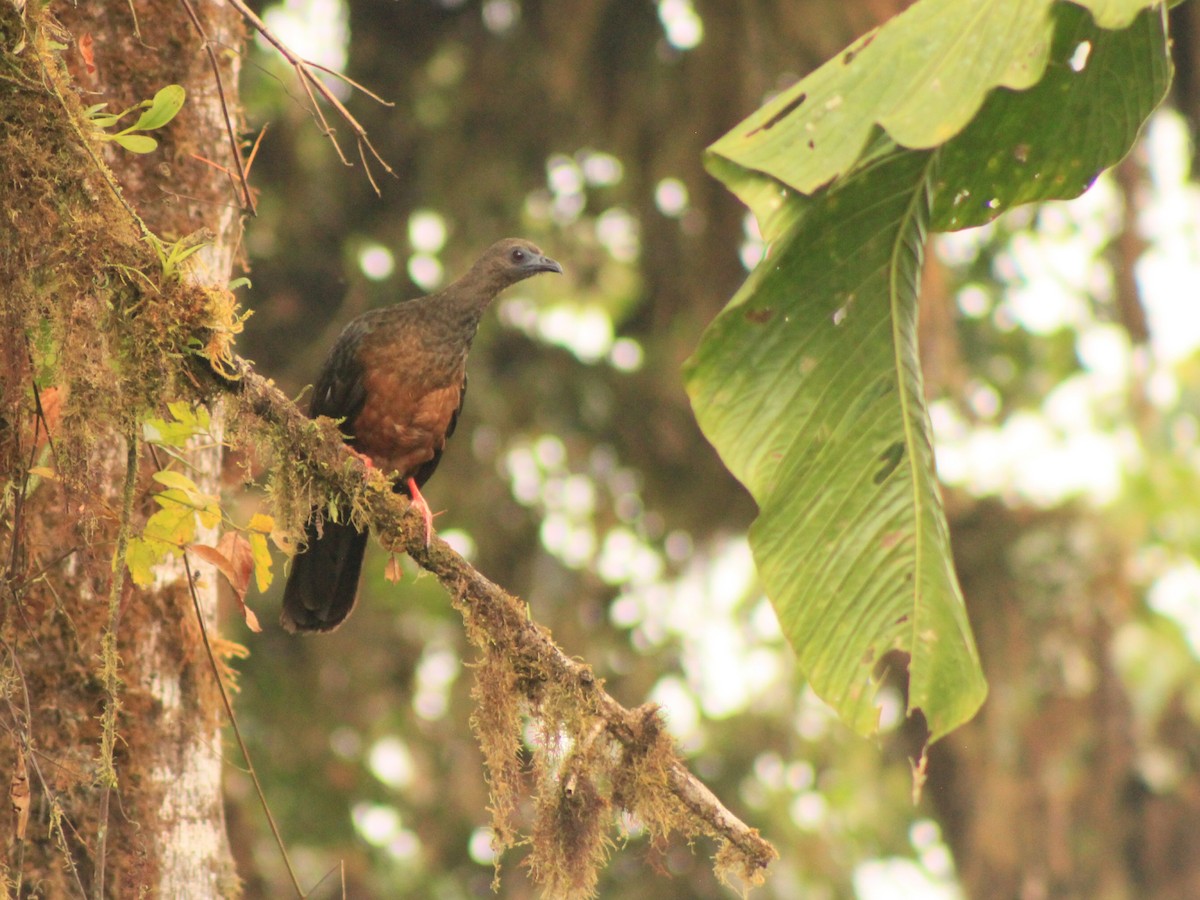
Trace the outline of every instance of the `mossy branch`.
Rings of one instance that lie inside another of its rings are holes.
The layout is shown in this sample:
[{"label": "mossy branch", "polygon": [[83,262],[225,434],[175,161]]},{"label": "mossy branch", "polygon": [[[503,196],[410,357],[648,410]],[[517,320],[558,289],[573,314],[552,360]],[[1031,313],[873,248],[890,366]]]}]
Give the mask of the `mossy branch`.
[{"label": "mossy branch", "polygon": [[[612,769],[603,773],[611,785],[611,801],[638,817],[655,837],[677,830],[687,838],[707,834],[719,843],[714,866],[723,881],[734,877],[749,885],[762,883],[764,870],[778,855],[773,846],[727,809],[715,795],[689,771],[677,755],[654,704],[628,710],[606,692],[590,666],[567,655],[554,642],[549,632],[530,618],[527,605],[485,577],[438,536],[425,546],[423,521],[383,475],[352,460],[333,423],[310,420],[270,382],[241,361],[239,380],[221,384],[240,395],[245,409],[271,428],[277,443],[319,477],[330,490],[350,498],[358,516],[376,532],[386,546],[405,551],[419,566],[436,576],[450,594],[463,617],[469,639],[485,656],[480,671],[505,672],[511,677],[494,679],[497,689],[478,688],[476,698],[503,705],[505,686],[515,685],[523,695],[525,708],[544,723],[548,718],[573,746],[550,779],[561,793],[558,817],[567,806],[579,806],[575,760],[580,753],[593,760],[605,756],[591,747],[600,731],[611,746]],[[515,809],[510,792],[516,789],[503,763],[514,745],[511,734],[493,734],[476,723],[489,763],[497,839],[502,848],[513,843],[505,811]],[[488,718],[502,723],[506,732],[517,718],[489,711]],[[547,864],[535,840],[533,868]],[[588,895],[589,888],[566,890],[560,896]],[[602,846],[578,849],[603,859]]]}]

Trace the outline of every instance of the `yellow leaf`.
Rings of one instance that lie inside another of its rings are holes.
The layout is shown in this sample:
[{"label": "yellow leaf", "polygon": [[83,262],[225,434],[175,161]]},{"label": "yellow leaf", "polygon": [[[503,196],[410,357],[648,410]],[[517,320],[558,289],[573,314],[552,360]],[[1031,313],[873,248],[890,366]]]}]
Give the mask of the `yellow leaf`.
[{"label": "yellow leaf", "polygon": [[260,592],[265,592],[273,580],[273,576],[271,571],[272,561],[265,534],[252,532],[248,535],[252,554],[256,584]]},{"label": "yellow leaf", "polygon": [[146,587],[153,583],[153,575],[152,568],[161,558],[160,545],[156,546],[149,541],[136,537],[129,540],[126,547],[125,562],[129,570],[131,578],[136,585]]},{"label": "yellow leaf", "polygon": [[274,530],[275,524],[273,516],[257,513],[252,516],[247,528],[251,531],[268,534]]},{"label": "yellow leaf", "polygon": [[205,501],[203,507],[198,512],[199,519],[202,526],[208,528],[215,528],[220,522],[222,513],[218,497],[211,495],[198,495]]},{"label": "yellow leaf", "polygon": [[172,470],[161,470],[153,473],[154,480],[169,488],[176,488],[188,494],[198,493],[198,488],[192,479],[180,472]]},{"label": "yellow leaf", "polygon": [[169,505],[155,513],[148,519],[144,532],[145,540],[158,541],[179,547],[193,543],[196,531],[196,515],[193,509],[185,505]]},{"label": "yellow leaf", "polygon": [[29,468],[28,474],[48,480],[57,480],[58,477],[52,468],[43,466]]}]

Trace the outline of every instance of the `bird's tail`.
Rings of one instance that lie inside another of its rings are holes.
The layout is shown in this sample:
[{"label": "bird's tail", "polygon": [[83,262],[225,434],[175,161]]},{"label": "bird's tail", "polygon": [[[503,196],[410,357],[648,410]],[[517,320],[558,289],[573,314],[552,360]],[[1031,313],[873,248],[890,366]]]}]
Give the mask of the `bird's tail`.
[{"label": "bird's tail", "polygon": [[288,632],[327,632],[336,628],[350,613],[355,603],[360,572],[368,535],[349,524],[326,520],[319,536],[315,524],[310,523],[307,529],[307,548],[294,558],[285,588],[280,622]]}]

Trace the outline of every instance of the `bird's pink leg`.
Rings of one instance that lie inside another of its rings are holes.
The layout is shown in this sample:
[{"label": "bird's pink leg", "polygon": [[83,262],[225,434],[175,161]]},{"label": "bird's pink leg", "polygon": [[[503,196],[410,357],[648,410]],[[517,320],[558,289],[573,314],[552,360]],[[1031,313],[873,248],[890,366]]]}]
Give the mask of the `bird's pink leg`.
[{"label": "bird's pink leg", "polygon": [[426,501],[420,491],[414,479],[410,477],[407,480],[412,505],[422,514],[425,525],[425,542],[426,546],[430,545],[432,532],[432,523],[433,515]]},{"label": "bird's pink leg", "polygon": [[374,463],[370,456],[357,450],[351,446],[346,445],[350,453],[359,459],[368,470],[376,468]]}]

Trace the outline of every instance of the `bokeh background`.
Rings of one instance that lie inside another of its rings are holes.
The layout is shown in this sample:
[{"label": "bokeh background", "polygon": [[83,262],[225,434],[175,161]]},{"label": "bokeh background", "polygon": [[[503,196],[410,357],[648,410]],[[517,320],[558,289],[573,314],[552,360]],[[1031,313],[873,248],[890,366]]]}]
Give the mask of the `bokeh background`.
[{"label": "bokeh background", "polygon": [[[243,239],[254,311],[240,349],[294,396],[301,396],[343,324],[364,310],[437,289],[497,237],[526,235],[564,264],[565,276],[533,279],[504,294],[484,322],[470,360],[470,389],[460,427],[426,492],[439,530],[491,578],[521,596],[567,651],[587,659],[625,705],[658,701],[692,769],[782,852],[760,897],[1183,896],[1200,887],[1200,848],[1190,826],[1200,812],[1200,566],[1200,418],[1199,197],[1190,180],[1193,3],[1173,12],[1179,80],[1172,108],[1157,115],[1135,154],[1078,201],[1016,212],[983,230],[937,238],[929,255],[922,299],[922,352],[960,573],[993,692],[977,720],[934,748],[925,794],[914,805],[910,765],[917,729],[905,726],[902,672],[881,693],[881,740],[853,737],[806,688],[757,584],[745,538],[755,507],[695,427],[679,367],[763,251],[746,211],[702,170],[702,149],[763,102],[908,4],[892,0],[288,0],[258,6],[270,27],[302,56],[348,75],[394,105],[385,106],[330,79],[393,169],[375,195],[343,127],[346,167],[321,133],[289,68],[261,42],[249,47],[242,88],[248,128],[267,130],[251,171],[259,208]],[[384,581],[385,553],[372,547],[356,614],[336,634],[299,640],[274,627],[278,590],[252,601],[268,628],[253,636],[231,614],[224,632],[249,646],[237,702],[241,724],[303,881],[317,896],[383,897],[489,897],[493,872],[482,761],[469,729],[472,655],[440,586],[408,565],[402,584]],[[711,876],[711,845],[652,847],[628,820],[598,893],[604,899],[731,897]],[[230,755],[227,814],[247,897],[279,897],[288,881],[248,781]],[[536,897],[516,850],[505,858],[499,897]],[[256,502],[242,467],[230,466],[229,488]]]}]

